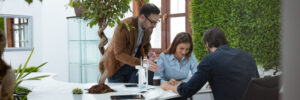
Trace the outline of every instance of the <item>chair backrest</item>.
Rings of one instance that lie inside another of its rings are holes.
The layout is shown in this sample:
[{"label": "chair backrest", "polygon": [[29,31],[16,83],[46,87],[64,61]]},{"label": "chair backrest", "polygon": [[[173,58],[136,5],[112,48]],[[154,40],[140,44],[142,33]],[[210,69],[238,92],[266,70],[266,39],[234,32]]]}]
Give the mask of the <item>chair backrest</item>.
[{"label": "chair backrest", "polygon": [[260,78],[253,78],[249,83],[248,87],[243,96],[243,99],[241,100],[279,100],[279,89],[280,91],[279,80],[280,76],[266,76],[268,77]]}]

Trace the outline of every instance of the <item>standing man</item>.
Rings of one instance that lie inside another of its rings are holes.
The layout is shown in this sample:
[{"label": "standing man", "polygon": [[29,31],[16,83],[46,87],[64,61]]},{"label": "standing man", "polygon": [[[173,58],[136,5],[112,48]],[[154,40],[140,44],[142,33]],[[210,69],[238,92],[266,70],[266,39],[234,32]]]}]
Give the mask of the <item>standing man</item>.
[{"label": "standing man", "polygon": [[[115,28],[114,35],[110,43],[105,52],[102,62],[100,62],[100,70],[102,73],[105,67],[107,73],[108,81],[115,83],[138,83],[137,71],[134,66],[141,64],[140,57],[145,56],[151,49],[150,39],[153,29],[156,25],[159,20],[159,16],[160,12],[159,8],[153,4],[147,3],[140,8],[139,16],[130,17],[125,19]],[[150,67],[149,68],[150,71],[154,72],[159,69],[156,64],[149,60]]]},{"label": "standing man", "polygon": [[259,77],[256,64],[253,58],[247,53],[243,51],[236,49],[231,48],[227,45],[227,41],[225,35],[223,31],[217,28],[209,28],[205,33],[203,37],[204,42],[207,50],[209,54],[203,58],[198,66],[198,70],[187,83],[182,83],[178,86],[166,83],[162,83],[161,88],[165,90],[171,90],[179,94],[184,98],[189,97],[193,95],[207,82],[209,82],[214,96],[214,100],[241,100],[244,93],[251,78],[257,78]]}]

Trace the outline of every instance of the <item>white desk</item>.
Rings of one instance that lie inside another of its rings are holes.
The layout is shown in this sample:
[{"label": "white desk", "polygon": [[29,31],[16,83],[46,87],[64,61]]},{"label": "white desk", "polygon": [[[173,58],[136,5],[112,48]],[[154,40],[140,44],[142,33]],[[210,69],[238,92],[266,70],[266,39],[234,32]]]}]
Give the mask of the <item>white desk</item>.
[{"label": "white desk", "polygon": [[[123,95],[134,94],[138,94],[138,88],[126,88],[123,83],[110,83],[106,84],[109,85],[112,89],[117,90],[117,92],[113,92],[102,94],[91,94],[87,93],[87,90],[83,90],[90,88],[91,86],[97,84],[95,83],[89,83],[83,84],[77,83],[73,83],[58,81],[52,78],[56,75],[55,74],[49,73],[33,73],[30,75],[26,77],[31,77],[43,75],[49,75],[51,76],[40,80],[25,81],[19,85],[32,91],[28,96],[28,100],[110,100],[110,96],[113,95]],[[143,94],[146,99],[146,100],[155,99],[165,99],[172,98],[180,96],[171,91],[164,91],[157,86],[150,86],[154,88]],[[83,94],[81,96],[75,95],[72,94],[72,90],[75,88],[81,88],[83,91]],[[200,94],[210,94],[211,90],[201,90],[197,93]]]}]

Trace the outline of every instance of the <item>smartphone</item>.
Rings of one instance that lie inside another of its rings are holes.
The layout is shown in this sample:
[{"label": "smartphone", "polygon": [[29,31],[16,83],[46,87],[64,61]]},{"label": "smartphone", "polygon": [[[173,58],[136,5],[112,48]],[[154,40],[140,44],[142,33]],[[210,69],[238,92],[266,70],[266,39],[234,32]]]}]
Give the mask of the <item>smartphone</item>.
[{"label": "smartphone", "polygon": [[122,100],[129,99],[135,99],[144,100],[145,99],[143,95],[136,94],[138,95],[112,95],[111,98],[113,100],[121,100],[124,99]]},{"label": "smartphone", "polygon": [[126,84],[125,87],[138,87],[138,85],[136,84]]}]

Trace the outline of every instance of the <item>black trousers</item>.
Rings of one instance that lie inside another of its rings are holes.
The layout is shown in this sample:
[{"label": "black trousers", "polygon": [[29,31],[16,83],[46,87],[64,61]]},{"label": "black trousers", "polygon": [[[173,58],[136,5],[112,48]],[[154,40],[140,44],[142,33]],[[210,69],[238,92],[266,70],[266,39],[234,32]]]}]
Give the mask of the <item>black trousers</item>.
[{"label": "black trousers", "polygon": [[111,83],[138,83],[138,79],[137,72],[138,70],[133,67],[129,65],[126,64],[122,66],[112,77],[108,78],[108,81]]},{"label": "black trousers", "polygon": [[[138,83],[138,76],[137,74],[138,70],[134,68],[136,67],[134,67],[126,64],[122,66],[112,77],[108,78],[108,81],[111,83]],[[153,80],[154,72],[150,71],[148,71],[148,81],[149,85],[153,85]]]}]

